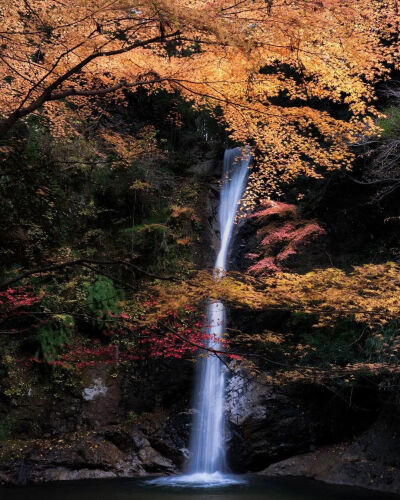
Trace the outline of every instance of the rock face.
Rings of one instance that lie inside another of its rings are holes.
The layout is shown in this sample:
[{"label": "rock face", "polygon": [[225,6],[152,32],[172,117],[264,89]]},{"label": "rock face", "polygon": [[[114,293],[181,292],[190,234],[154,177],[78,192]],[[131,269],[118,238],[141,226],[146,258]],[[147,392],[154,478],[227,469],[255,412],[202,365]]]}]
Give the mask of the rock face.
[{"label": "rock face", "polygon": [[[33,393],[29,390],[15,398],[15,403],[0,395],[0,440],[2,417],[7,416],[13,423],[13,438],[0,442],[0,481],[20,484],[54,480],[131,476],[157,473],[166,475],[182,470],[188,457],[188,444],[191,419],[190,401],[192,394],[193,364],[182,360],[168,360],[158,359],[132,363],[130,367],[114,369],[100,365],[81,374],[82,379],[72,388],[61,382],[57,389],[51,387],[47,392],[41,388],[39,383],[32,381]],[[205,268],[213,262],[217,238],[216,219],[218,205],[221,162],[215,161],[212,154],[202,157],[190,172],[198,181],[204,192],[203,212],[199,210],[202,222],[201,244],[195,244],[193,249],[194,259],[199,268]]]},{"label": "rock face", "polygon": [[345,401],[332,397],[332,393],[310,384],[305,386],[299,385],[291,390],[246,378],[242,373],[236,373],[230,379],[227,390],[227,414],[231,430],[229,444],[230,462],[234,470],[241,471],[249,470],[258,471],[275,462],[291,456],[313,450],[328,443],[336,442],[353,435],[356,429],[364,429],[370,425],[376,415],[373,407],[367,412],[348,407]]},{"label": "rock face", "polygon": [[[230,462],[235,471],[261,471],[260,474],[272,476],[304,476],[331,483],[363,487],[395,493],[400,493],[400,405],[393,402],[383,407],[375,406],[374,397],[369,402],[369,408],[362,407],[349,408],[346,402],[324,392],[320,387],[302,386],[289,390],[249,379],[237,372],[230,378],[227,394],[227,414],[230,426],[229,452]],[[364,403],[368,403],[366,395],[362,394],[358,396]]]},{"label": "rock face", "polygon": [[[189,399],[191,380],[191,366],[182,360],[178,371],[172,362],[156,367],[150,362],[141,367],[132,367],[132,371],[117,375],[108,368],[95,367],[83,374],[83,386],[72,394],[65,394],[61,397],[27,400],[32,404],[14,408],[10,413],[15,423],[15,435],[19,438],[1,442],[0,450],[0,482],[22,483],[72,479],[119,477],[161,473],[169,474],[179,471],[183,466],[187,457],[185,446],[187,442],[191,417],[190,412],[182,410]],[[139,384],[136,371],[140,368],[141,378]],[[176,393],[181,396],[177,403]],[[143,377],[147,378],[147,382],[143,383]]]},{"label": "rock face", "polygon": [[82,419],[86,422],[88,427],[99,427],[107,425],[117,424],[122,416],[121,407],[122,394],[119,381],[113,378],[108,374],[100,369],[94,369],[85,374],[84,381],[84,386],[81,393],[82,403]]},{"label": "rock face", "polygon": [[229,454],[232,467],[237,471],[252,470],[258,470],[263,467],[263,464],[270,463],[285,455],[295,454],[297,450],[305,450],[310,440],[310,431],[307,425],[307,419],[303,410],[285,396],[270,386],[244,379],[240,374],[236,374],[229,381],[227,393],[227,412],[231,430]]},{"label": "rock face", "polygon": [[265,469],[261,474],[271,476],[280,476],[285,475],[309,477],[331,483],[358,486],[396,493],[400,493],[400,408],[385,408],[376,423],[368,430],[350,442],[332,446],[324,447],[316,451],[291,458],[274,464]]},{"label": "rock face", "polygon": [[[25,445],[22,456],[1,464],[0,480],[20,484],[57,480],[118,477],[125,477],[150,473],[162,473],[167,474],[176,472],[177,466],[172,459],[165,456],[158,448],[157,438],[148,436],[142,429],[137,426],[122,428],[109,428],[90,433],[75,433],[56,440],[52,439],[33,441]],[[184,452],[175,448],[176,455],[173,459],[184,459]],[[171,456],[173,450],[172,445],[168,452]],[[162,439],[159,434],[158,440]]]}]

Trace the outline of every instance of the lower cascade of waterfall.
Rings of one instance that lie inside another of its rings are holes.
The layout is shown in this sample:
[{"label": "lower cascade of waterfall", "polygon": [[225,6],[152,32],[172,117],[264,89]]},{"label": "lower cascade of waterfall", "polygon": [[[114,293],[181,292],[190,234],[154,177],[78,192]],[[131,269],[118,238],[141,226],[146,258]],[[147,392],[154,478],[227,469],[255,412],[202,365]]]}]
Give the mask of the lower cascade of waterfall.
[{"label": "lower cascade of waterfall", "polygon": [[[190,444],[190,457],[186,475],[155,479],[149,482],[153,484],[176,486],[209,487],[222,486],[243,483],[242,479],[229,474],[226,461],[225,442],[225,424],[224,417],[226,368],[218,357],[213,355],[209,355],[200,359],[198,363],[197,380],[195,388],[195,404],[196,412],[193,422]],[[226,270],[228,253],[233,234],[234,224],[239,204],[245,189],[250,161],[250,154],[248,148],[237,148],[225,150],[221,193],[218,216],[221,239],[220,246],[214,268],[214,276],[217,280],[221,273]],[[217,350],[223,350],[220,340],[225,330],[225,307],[220,301],[209,303],[207,310],[207,332],[208,336],[207,347]]]}]

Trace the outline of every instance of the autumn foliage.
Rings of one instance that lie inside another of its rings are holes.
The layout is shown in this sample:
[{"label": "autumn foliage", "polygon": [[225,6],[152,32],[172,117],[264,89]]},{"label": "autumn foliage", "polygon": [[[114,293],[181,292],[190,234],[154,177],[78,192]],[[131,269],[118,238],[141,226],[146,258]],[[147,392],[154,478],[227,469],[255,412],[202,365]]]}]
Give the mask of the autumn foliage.
[{"label": "autumn foliage", "polygon": [[29,312],[32,307],[40,302],[40,297],[22,287],[18,287],[16,288],[9,288],[4,291],[0,291],[0,334],[6,332],[10,333],[14,332],[18,332],[18,328],[14,327],[19,319]]},{"label": "autumn foliage", "polygon": [[[217,353],[207,346],[210,339],[217,341],[227,349],[229,342],[225,338],[213,339],[208,332],[208,328],[213,325],[207,325],[203,315],[194,307],[189,305],[179,310],[170,310],[160,313],[157,301],[151,300],[142,303],[142,314],[136,317],[128,313],[114,314],[111,310],[99,311],[98,316],[91,319],[101,331],[104,340],[97,339],[93,342],[89,342],[72,331],[70,336],[62,336],[61,342],[56,342],[58,349],[43,350],[40,354],[19,358],[18,362],[26,366],[30,366],[45,363],[51,366],[59,366],[67,368],[75,368],[79,370],[97,365],[111,365],[154,358],[183,358],[190,357],[199,351],[206,355]],[[45,336],[51,336],[51,327],[55,318],[61,319],[62,315],[47,313],[41,306],[41,298],[19,287],[0,292],[0,334],[23,335],[27,333],[40,338],[40,328],[49,328]],[[77,315],[72,314],[69,327],[75,327],[72,318]],[[235,358],[234,354],[225,353],[226,358]]]},{"label": "autumn foliage", "polygon": [[[112,95],[123,101],[125,90],[141,86],[150,91],[162,88],[179,93],[198,107],[205,107],[212,111],[217,107],[222,111],[222,117],[235,141],[253,144],[260,167],[250,180],[252,193],[267,185],[271,190],[300,174],[315,177],[327,170],[350,166],[353,158],[349,145],[363,135],[375,134],[374,82],[385,77],[399,59],[398,34],[399,13],[396,0],[385,0],[381,2],[333,0],[302,2],[298,0],[213,0],[139,0],[131,3],[125,0],[105,1],[3,0],[1,5],[0,64],[2,79],[0,83],[0,136],[4,136],[16,123],[33,113],[41,113],[49,117],[54,134],[73,133],[75,114],[84,116]],[[345,117],[338,117],[334,112],[335,105],[345,106]],[[332,107],[318,108],[318,103],[329,102]]]},{"label": "autumn foliage", "polygon": [[[320,223],[303,217],[294,205],[268,200],[250,216],[258,225],[259,245],[248,275],[230,274],[217,282],[209,272],[183,268],[177,246],[188,250],[196,244],[192,229],[201,222],[193,207],[179,200],[158,211],[168,213],[164,220],[151,220],[151,210],[142,208],[150,193],[158,189],[160,197],[173,198],[172,191],[164,192],[169,179],[152,184],[150,167],[162,162],[168,153],[161,145],[156,124],[136,124],[134,133],[125,122],[120,128],[111,125],[109,109],[126,109],[130,93],[138,89],[149,97],[167,92],[214,118],[227,132],[232,143],[250,145],[255,163],[243,209],[256,206],[256,201],[282,191],[284,185],[299,177],[321,178],[327,171],[351,169],[355,155],[354,143],[377,134],[376,83],[386,79],[399,64],[399,13],[397,0],[309,0],[110,0],[2,0],[0,6],[0,148],[5,161],[15,153],[9,145],[19,141],[17,125],[24,124],[30,149],[41,126],[41,139],[50,131],[62,155],[50,154],[50,179],[37,181],[32,196],[44,208],[49,225],[60,226],[73,202],[89,221],[96,218],[94,199],[103,197],[107,187],[95,195],[70,197],[73,188],[61,189],[51,178],[53,166],[64,162],[63,183],[77,163],[96,173],[89,182],[119,185],[131,175],[121,209],[108,217],[121,193],[101,208],[101,216],[119,231],[110,237],[130,242],[129,256],[91,261],[80,258],[103,249],[104,236],[92,225],[77,244],[66,248],[37,252],[47,260],[46,271],[28,274],[53,300],[50,305],[41,302],[41,292],[32,293],[21,287],[0,292],[0,327],[5,336],[31,331],[37,351],[20,362],[82,368],[98,363],[113,364],[158,357],[183,358],[199,350],[207,352],[204,320],[194,311],[203,310],[208,300],[223,300],[232,307],[260,311],[282,311],[312,316],[314,328],[324,327],[348,316],[371,331],[399,317],[399,268],[397,264],[364,265],[347,270],[324,269],[304,274],[288,273],[289,261],[325,233]],[[88,307],[89,273],[102,274],[111,282],[107,302],[125,285],[127,300],[114,299],[115,310],[105,305]],[[178,278],[146,271],[131,261],[147,256],[146,266],[160,263],[163,251],[177,254]],[[101,116],[110,120],[96,129],[96,138],[88,137],[82,152],[79,126]],[[31,166],[28,153],[22,183],[41,170],[44,156],[39,152]],[[63,271],[69,277],[59,298],[57,285],[49,277]],[[177,128],[184,126],[179,113],[172,109],[167,119]],[[61,191],[65,215],[50,210]],[[138,282],[142,279],[151,298],[141,300]],[[134,175],[138,161],[146,162],[146,175]],[[71,270],[72,260],[82,263],[85,273]],[[79,329],[97,337],[93,343],[79,335]],[[11,218],[13,232],[28,232]],[[129,202],[142,207],[131,212],[124,211]],[[45,336],[57,346],[46,351]],[[30,228],[41,242],[41,227]],[[12,184],[12,170],[7,168],[6,182]],[[161,178],[162,169],[157,168],[152,175]],[[18,169],[22,163],[19,157],[12,168]],[[222,339],[230,360],[229,343]],[[69,334],[56,339],[65,327]],[[88,241],[96,242],[88,249]]]},{"label": "autumn foliage", "polygon": [[250,267],[249,271],[257,275],[261,275],[283,270],[288,258],[297,254],[298,252],[321,236],[325,234],[325,230],[315,221],[302,219],[295,205],[288,204],[269,200],[265,200],[262,204],[263,208],[254,212],[249,217],[257,219],[261,226],[257,234],[261,240],[259,247],[261,252],[258,254],[249,254],[248,257],[252,260],[258,261]]}]

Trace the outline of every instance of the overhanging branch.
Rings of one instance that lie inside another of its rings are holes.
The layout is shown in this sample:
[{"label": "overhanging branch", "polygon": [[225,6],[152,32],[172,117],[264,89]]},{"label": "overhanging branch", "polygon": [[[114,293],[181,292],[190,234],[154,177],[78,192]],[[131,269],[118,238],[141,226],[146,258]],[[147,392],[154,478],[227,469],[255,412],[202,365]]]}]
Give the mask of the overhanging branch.
[{"label": "overhanging branch", "polygon": [[[145,40],[135,42],[119,49],[104,51],[97,51],[92,53],[67,71],[54,80],[51,84],[47,86],[37,98],[27,106],[17,109],[6,118],[0,122],[0,138],[4,136],[15,124],[18,120],[30,114],[38,109],[47,102],[57,100],[70,95],[97,95],[95,94],[80,94],[74,89],[74,93],[69,93],[72,89],[66,90],[67,94],[64,96],[64,90],[54,94],[54,92],[73,76],[77,74],[92,61],[99,58],[114,56],[129,52],[137,48],[145,47],[157,43],[161,43],[169,39],[179,37],[180,32],[179,30],[169,34],[164,34]],[[117,84],[117,90],[125,85]],[[145,82],[141,82],[137,84],[142,84]],[[103,89],[99,89],[106,93]]]},{"label": "overhanging branch", "polygon": [[121,284],[121,285],[133,288],[130,284],[117,279],[108,274],[106,274],[101,269],[93,266],[116,265],[122,265],[131,269],[132,270],[149,278],[170,281],[178,281],[177,278],[166,276],[160,276],[149,272],[130,262],[122,260],[101,260],[80,258],[66,262],[40,267],[25,271],[14,277],[7,280],[0,284],[0,289],[4,289],[22,280],[31,276],[57,271],[68,268],[68,267],[81,266],[88,268],[106,276]]}]

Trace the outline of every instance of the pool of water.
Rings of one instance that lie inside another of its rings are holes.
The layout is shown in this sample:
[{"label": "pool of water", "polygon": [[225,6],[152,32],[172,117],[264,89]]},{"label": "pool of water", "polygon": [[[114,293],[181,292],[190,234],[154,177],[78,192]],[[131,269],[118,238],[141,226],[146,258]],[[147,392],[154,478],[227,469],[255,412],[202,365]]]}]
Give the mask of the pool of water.
[{"label": "pool of water", "polygon": [[330,500],[397,500],[399,496],[356,488],[328,485],[324,483],[308,480],[293,478],[265,479],[259,477],[245,476],[245,482],[224,487],[200,489],[196,488],[149,484],[148,481],[135,479],[122,479],[71,481],[48,483],[43,485],[21,486],[0,486],[0,500],[183,500],[190,498],[197,500]]}]

